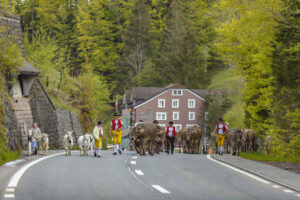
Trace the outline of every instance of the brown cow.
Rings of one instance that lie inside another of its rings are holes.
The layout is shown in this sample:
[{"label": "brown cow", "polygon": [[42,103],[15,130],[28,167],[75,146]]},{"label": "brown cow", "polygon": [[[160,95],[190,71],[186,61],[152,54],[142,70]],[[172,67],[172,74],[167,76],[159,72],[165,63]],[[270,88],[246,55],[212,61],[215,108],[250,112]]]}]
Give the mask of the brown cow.
[{"label": "brown cow", "polygon": [[132,147],[133,146],[134,146],[137,153],[138,153],[139,155],[142,142],[142,138],[139,135],[137,128],[138,127],[131,127],[130,130],[130,134],[131,140],[133,143]]},{"label": "brown cow", "polygon": [[137,125],[137,130],[138,134],[137,138],[140,138],[141,140],[140,151],[140,155],[145,155],[146,151],[147,149],[149,153],[151,155],[155,154],[154,153],[156,148],[156,143],[157,135],[160,131],[160,127],[158,125],[150,123],[141,123]]},{"label": "brown cow", "polygon": [[242,131],[240,129],[234,128],[235,129],[230,129],[226,134],[226,138],[230,152],[232,152],[232,155],[239,155],[239,153],[242,147]]},{"label": "brown cow", "polygon": [[156,138],[156,153],[158,154],[164,150],[166,146],[165,128],[166,127],[161,126]]},{"label": "brown cow", "polygon": [[181,140],[183,149],[183,153],[192,153],[192,127],[185,127],[181,132]]},{"label": "brown cow", "polygon": [[254,146],[256,138],[256,134],[254,130],[250,129],[247,129],[243,130],[242,136],[243,150],[244,148],[246,152],[252,152],[250,151],[254,150]]},{"label": "brown cow", "polygon": [[191,150],[193,154],[198,154],[200,153],[199,149],[200,151],[200,144],[202,136],[202,131],[200,127],[194,126],[192,128],[191,126],[192,137]]}]

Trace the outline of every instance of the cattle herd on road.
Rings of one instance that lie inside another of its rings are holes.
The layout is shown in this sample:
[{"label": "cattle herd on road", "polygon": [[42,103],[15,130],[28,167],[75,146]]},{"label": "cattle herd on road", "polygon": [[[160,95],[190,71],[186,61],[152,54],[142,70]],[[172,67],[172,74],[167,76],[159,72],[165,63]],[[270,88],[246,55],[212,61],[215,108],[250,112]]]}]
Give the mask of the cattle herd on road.
[{"label": "cattle herd on road", "polygon": [[[151,155],[158,154],[162,152],[166,151],[166,146],[165,127],[161,127],[158,125],[150,123],[138,123],[135,127],[131,127],[130,132],[132,143],[132,148],[134,148],[138,154],[143,155],[147,152]],[[228,130],[226,134],[225,145],[225,151],[234,155],[239,155],[239,152],[250,152],[256,149],[256,133],[251,129],[239,129],[236,128]],[[193,126],[184,128],[177,133],[175,138],[177,145],[179,149],[179,153],[200,154],[200,144],[203,134],[202,129],[197,126]],[[214,131],[211,135],[211,140],[215,147],[214,149],[217,151],[217,136]]]}]

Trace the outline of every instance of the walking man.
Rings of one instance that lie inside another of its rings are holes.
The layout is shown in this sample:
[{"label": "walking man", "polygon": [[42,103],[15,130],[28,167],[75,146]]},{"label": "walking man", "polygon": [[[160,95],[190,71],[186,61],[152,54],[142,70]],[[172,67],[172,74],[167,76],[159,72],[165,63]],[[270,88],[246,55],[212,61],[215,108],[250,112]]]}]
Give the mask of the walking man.
[{"label": "walking man", "polygon": [[[171,120],[169,123],[169,127],[168,125],[165,130],[166,134],[167,150],[165,151],[169,154],[171,150],[171,153],[172,155],[174,151],[174,144],[176,132],[175,127],[173,127],[173,123]],[[171,146],[171,149],[170,148]]]},{"label": "walking man", "polygon": [[41,137],[42,136],[41,131],[38,127],[38,125],[35,121],[35,123],[33,123],[33,126],[31,130],[30,130],[32,134],[32,149],[33,155],[37,155],[39,143],[39,141]]},{"label": "walking man", "polygon": [[94,156],[97,157],[97,155],[100,159],[101,155],[101,150],[103,134],[104,134],[103,131],[103,125],[102,121],[98,121],[97,125],[94,129],[93,131],[93,135],[95,143]]},{"label": "walking man", "polygon": [[228,129],[228,125],[225,123],[223,118],[220,118],[219,121],[219,123],[217,123],[215,131],[217,135],[217,139],[218,151],[219,155],[223,156],[223,148],[224,142],[226,135],[226,133]]},{"label": "walking man", "polygon": [[115,113],[114,116],[115,118],[111,121],[110,132],[112,134],[113,140],[113,145],[114,151],[113,155],[117,155],[117,152],[119,152],[119,154],[122,154],[121,148],[122,136],[122,129],[124,125],[123,120],[120,118],[118,113]]}]

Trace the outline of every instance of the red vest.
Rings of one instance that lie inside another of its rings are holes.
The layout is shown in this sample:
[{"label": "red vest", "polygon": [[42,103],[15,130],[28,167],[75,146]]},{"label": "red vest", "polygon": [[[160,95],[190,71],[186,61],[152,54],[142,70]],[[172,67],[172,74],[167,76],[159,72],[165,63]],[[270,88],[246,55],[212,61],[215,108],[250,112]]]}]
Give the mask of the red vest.
[{"label": "red vest", "polygon": [[[114,118],[112,121],[112,129],[115,130],[116,125],[115,120]],[[118,128],[122,127],[121,119],[119,117],[118,122]]]},{"label": "red vest", "polygon": [[[227,131],[226,126],[226,124],[224,123],[222,123],[223,124],[223,128],[222,128],[223,130],[223,134]],[[218,135],[219,133],[219,126],[221,123],[217,123],[217,125],[216,130],[215,130]]]},{"label": "red vest", "polygon": [[[175,137],[176,133],[174,125],[173,127],[172,136]],[[170,127],[169,126],[167,127],[166,136],[170,136],[168,135],[169,133],[169,129]]]}]

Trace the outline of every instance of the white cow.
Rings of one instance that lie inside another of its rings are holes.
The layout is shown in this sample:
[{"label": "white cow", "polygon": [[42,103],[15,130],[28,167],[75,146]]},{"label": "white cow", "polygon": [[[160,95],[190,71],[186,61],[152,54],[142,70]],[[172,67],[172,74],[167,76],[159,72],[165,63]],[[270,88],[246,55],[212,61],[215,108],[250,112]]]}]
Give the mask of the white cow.
[{"label": "white cow", "polygon": [[85,134],[85,135],[79,137],[78,140],[78,145],[80,149],[80,155],[83,156],[81,155],[85,156],[88,156],[88,150],[90,146],[90,136],[89,134]]},{"label": "white cow", "polygon": [[71,156],[71,152],[73,145],[73,141],[72,132],[70,131],[69,130],[65,136],[64,134],[64,141],[63,139],[64,143],[64,147],[66,151],[66,156]]},{"label": "white cow", "polygon": [[47,134],[43,133],[40,139],[40,145],[41,151],[41,155],[47,155],[49,146],[49,139]]}]

